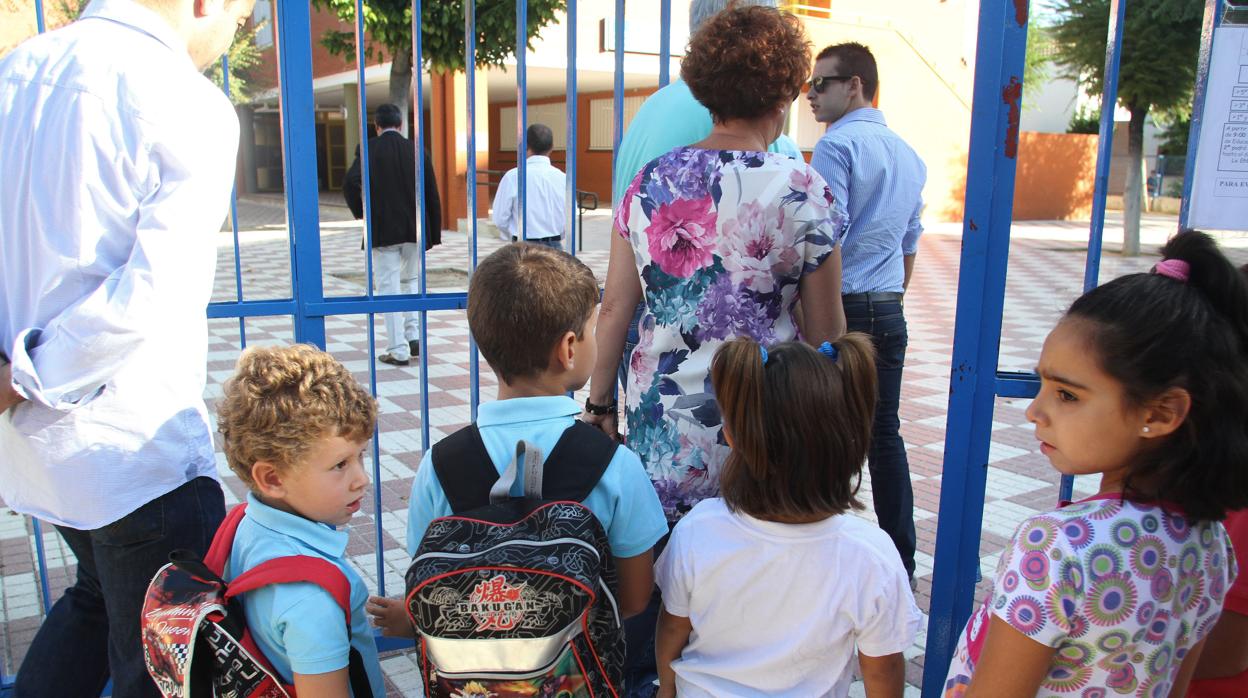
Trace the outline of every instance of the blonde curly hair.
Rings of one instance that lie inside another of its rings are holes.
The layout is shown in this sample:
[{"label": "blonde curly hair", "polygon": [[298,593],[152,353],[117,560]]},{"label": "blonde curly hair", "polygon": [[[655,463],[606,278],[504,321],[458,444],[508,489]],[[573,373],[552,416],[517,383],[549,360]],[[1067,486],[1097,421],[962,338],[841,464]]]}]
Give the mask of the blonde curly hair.
[{"label": "blonde curly hair", "polygon": [[218,406],[218,431],[223,435],[223,449],[231,469],[253,490],[256,486],[251,475],[252,466],[261,460],[271,463],[281,471],[297,466],[319,439],[335,435],[352,441],[364,441],[371,437],[377,418],[376,401],[335,358],[311,345],[299,344],[290,346],[248,348],[239,358],[234,376],[224,384],[224,395]]}]

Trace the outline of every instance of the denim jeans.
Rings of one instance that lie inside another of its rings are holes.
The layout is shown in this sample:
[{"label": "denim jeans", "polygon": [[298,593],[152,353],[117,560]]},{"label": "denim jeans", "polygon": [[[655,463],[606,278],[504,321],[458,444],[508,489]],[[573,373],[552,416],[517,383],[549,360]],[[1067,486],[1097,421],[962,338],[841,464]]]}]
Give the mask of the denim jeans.
[{"label": "denim jeans", "polygon": [[224,500],[220,484],[211,478],[199,477],[148,503],[119,520],[97,529],[87,531],[57,526],[59,532],[77,558],[77,578],[45,617],[20,667],[14,688],[16,697],[97,698],[112,675],[112,695],[118,698],[160,696],[146,669],[140,637],[139,620],[148,585],[157,570],[167,562],[170,551],[184,548],[203,555],[224,515]]},{"label": "denim jeans", "polygon": [[[653,589],[649,603],[643,612],[623,621],[626,640],[625,687],[624,698],[652,698],[657,690],[653,682],[658,678],[656,655],[656,636],[657,622],[662,605],[660,588],[656,585]],[[653,550],[654,559],[657,560],[667,544],[674,526],[669,522],[669,531],[656,544]]]},{"label": "denim jeans", "polygon": [[904,442],[899,433],[899,405],[904,360],[908,341],[907,327],[901,303],[896,301],[880,302],[854,301],[843,304],[849,330],[871,334],[877,354],[878,399],[868,460],[875,510],[880,526],[892,539],[910,576],[914,574],[916,542],[913,508],[913,494]]},{"label": "denim jeans", "polygon": [[618,371],[619,385],[619,401],[624,402],[623,396],[627,391],[628,373],[632,354],[640,340],[639,335],[639,325],[641,317],[645,309],[645,302],[641,301],[637,306],[627,332],[623,353]]},{"label": "denim jeans", "polygon": [[[554,249],[566,251],[563,246],[563,240],[559,237],[548,237],[546,238],[529,238],[523,241],[530,244],[534,244],[546,246]],[[518,238],[513,236],[512,241],[520,241]]]}]

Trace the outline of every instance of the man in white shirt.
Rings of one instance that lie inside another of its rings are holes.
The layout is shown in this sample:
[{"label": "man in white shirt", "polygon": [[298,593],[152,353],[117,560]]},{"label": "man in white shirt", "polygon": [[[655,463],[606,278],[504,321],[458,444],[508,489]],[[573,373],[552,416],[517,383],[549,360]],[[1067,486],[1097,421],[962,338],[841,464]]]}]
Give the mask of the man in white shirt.
[{"label": "man in white shirt", "polygon": [[0,302],[0,494],[9,508],[54,524],[77,559],[76,581],[53,606],[31,644],[16,679],[17,696],[98,696],[111,676],[115,696],[159,696],[144,666],[138,623],[147,583],[175,548],[204,552],[224,513],[204,395],[208,328],[204,311],[213,287],[217,231],[226,214],[238,143],[238,118],[224,94],[201,74],[224,52],[253,9],[254,0],[94,0],[79,22],[28,40],[0,60]]},{"label": "man in white shirt", "polygon": [[545,124],[533,123],[526,130],[527,149],[525,193],[525,224],[522,236],[517,195],[518,183],[518,168],[512,168],[502,178],[493,201],[492,220],[503,238],[515,241],[522,238],[529,243],[541,244],[557,249],[562,249],[562,237],[567,224],[566,209],[566,174],[551,164],[549,154],[553,147],[553,133]]}]

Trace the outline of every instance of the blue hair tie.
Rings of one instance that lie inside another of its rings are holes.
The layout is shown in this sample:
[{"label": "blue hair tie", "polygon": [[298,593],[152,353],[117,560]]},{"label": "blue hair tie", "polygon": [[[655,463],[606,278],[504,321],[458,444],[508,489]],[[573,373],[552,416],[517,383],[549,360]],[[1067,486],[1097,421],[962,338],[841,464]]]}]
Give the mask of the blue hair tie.
[{"label": "blue hair tie", "polygon": [[762,364],[765,366],[769,359],[769,355],[766,347],[759,343],[759,348]]},{"label": "blue hair tie", "polygon": [[817,348],[818,352],[828,357],[835,362],[839,359],[839,351],[831,342],[825,341]]}]

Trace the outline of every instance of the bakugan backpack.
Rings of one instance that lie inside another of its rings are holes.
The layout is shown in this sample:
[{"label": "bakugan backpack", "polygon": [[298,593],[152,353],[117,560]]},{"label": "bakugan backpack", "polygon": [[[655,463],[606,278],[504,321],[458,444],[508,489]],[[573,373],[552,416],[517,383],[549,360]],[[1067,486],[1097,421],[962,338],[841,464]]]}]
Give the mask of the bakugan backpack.
[{"label": "bakugan backpack", "polygon": [[[516,456],[500,478],[474,424],[453,434],[432,447],[431,461],[454,514],[431,521],[406,576],[406,607],[414,625],[426,695],[432,698],[539,696],[620,696],[626,644],[615,596],[617,581],[614,561],[603,526],[583,504],[614,456],[616,443],[594,427],[577,421],[565,431],[546,460],[529,442],[517,443]],[[525,497],[510,496],[515,477],[523,477]]]},{"label": "bakugan backpack", "polygon": [[[327,560],[311,556],[289,556],[272,559],[243,573],[227,583],[221,578],[247,505],[234,506],[216,532],[209,550],[202,560],[185,549],[170,553],[170,561],[157,572],[148,588],[141,618],[141,637],[146,667],[164,698],[213,698],[221,695],[240,698],[295,698],[294,686],[284,684],[247,630],[241,594],[271,584],[306,582],[317,584],[330,593],[344,612],[348,629],[351,623],[350,583],[339,568]],[[354,698],[372,697],[371,688],[360,654],[352,647],[349,666],[350,684]]]}]

